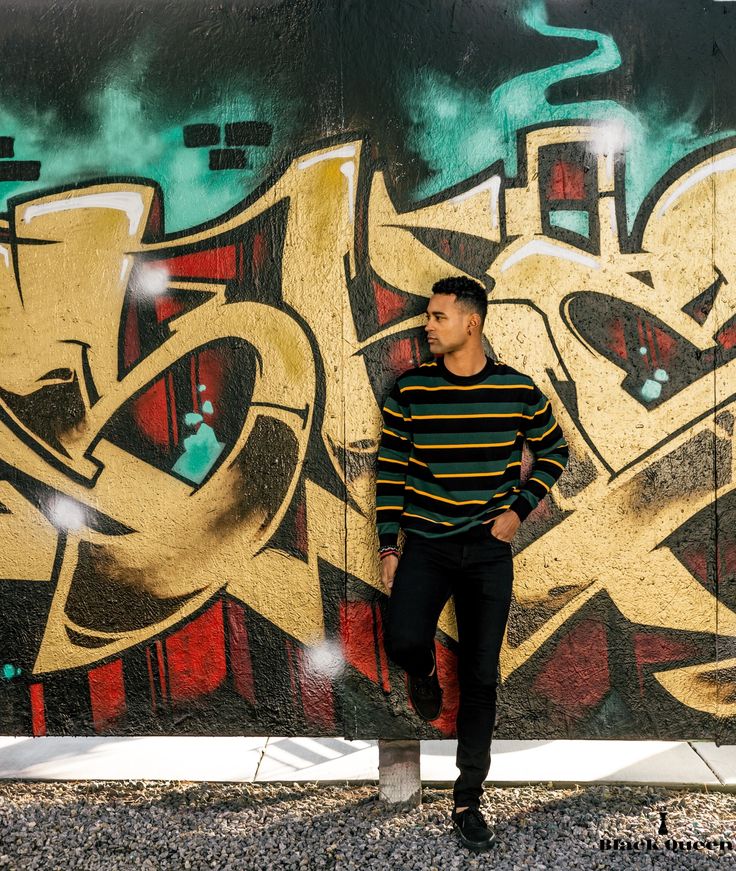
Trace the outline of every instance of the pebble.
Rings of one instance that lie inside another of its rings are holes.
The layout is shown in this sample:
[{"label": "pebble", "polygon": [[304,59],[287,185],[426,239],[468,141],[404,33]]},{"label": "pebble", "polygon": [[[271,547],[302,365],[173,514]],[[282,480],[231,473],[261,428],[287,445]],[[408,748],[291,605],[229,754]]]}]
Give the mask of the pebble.
[{"label": "pebble", "polygon": [[[736,795],[723,791],[676,790],[659,787],[598,785],[558,788],[547,785],[487,787],[481,808],[498,839],[492,851],[475,855],[464,848],[453,833],[449,818],[452,797],[449,789],[424,788],[421,807],[389,806],[378,800],[376,785],[344,787],[315,784],[231,784],[163,782],[56,782],[0,781],[0,869],[58,871],[155,871],[190,869],[308,869],[432,871],[493,868],[502,871],[568,871],[572,869],[643,868],[703,869],[719,862],[736,862]],[[668,833],[658,835],[664,811]]]}]

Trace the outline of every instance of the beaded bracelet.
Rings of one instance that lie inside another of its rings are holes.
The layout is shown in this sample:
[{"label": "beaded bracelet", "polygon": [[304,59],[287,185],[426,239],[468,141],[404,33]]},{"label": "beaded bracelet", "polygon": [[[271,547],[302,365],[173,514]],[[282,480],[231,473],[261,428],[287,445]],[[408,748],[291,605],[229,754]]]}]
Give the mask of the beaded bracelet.
[{"label": "beaded bracelet", "polygon": [[398,548],[390,546],[379,548],[379,554],[380,560],[390,555],[399,556],[400,554]]}]

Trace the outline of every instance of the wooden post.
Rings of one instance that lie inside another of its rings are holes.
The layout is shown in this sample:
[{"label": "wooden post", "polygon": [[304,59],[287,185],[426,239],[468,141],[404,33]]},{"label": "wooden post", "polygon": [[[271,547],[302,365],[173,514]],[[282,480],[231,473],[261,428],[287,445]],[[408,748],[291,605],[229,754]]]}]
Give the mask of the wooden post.
[{"label": "wooden post", "polygon": [[381,800],[391,803],[406,803],[415,807],[421,805],[420,746],[420,740],[387,740],[379,739],[379,795]]}]

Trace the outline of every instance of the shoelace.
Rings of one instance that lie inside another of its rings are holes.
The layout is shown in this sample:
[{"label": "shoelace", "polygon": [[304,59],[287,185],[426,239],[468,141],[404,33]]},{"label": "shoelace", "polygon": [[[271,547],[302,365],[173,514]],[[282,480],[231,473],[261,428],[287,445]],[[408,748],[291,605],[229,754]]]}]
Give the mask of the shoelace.
[{"label": "shoelace", "polygon": [[476,821],[484,828],[486,827],[486,823],[481,813],[476,807],[470,807],[461,815],[467,818],[472,817]]},{"label": "shoelace", "polygon": [[415,694],[423,696],[432,696],[435,694],[434,681],[434,675],[428,677],[415,679]]}]

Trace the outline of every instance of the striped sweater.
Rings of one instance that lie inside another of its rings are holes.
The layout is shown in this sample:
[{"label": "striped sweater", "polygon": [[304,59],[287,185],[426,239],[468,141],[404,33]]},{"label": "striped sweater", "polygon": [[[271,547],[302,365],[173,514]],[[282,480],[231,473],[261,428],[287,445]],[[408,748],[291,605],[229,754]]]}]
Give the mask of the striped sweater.
[{"label": "striped sweater", "polygon": [[[485,368],[474,376],[458,376],[446,369],[441,358],[402,373],[382,407],[383,425],[377,465],[376,504],[380,547],[395,546],[400,527],[426,537],[444,537],[466,532],[490,521],[511,507],[523,521],[556,482],[567,464],[568,449],[549,402],[530,378],[507,366],[488,359]],[[535,458],[533,469],[523,486],[520,481],[522,449],[525,439]]]}]

